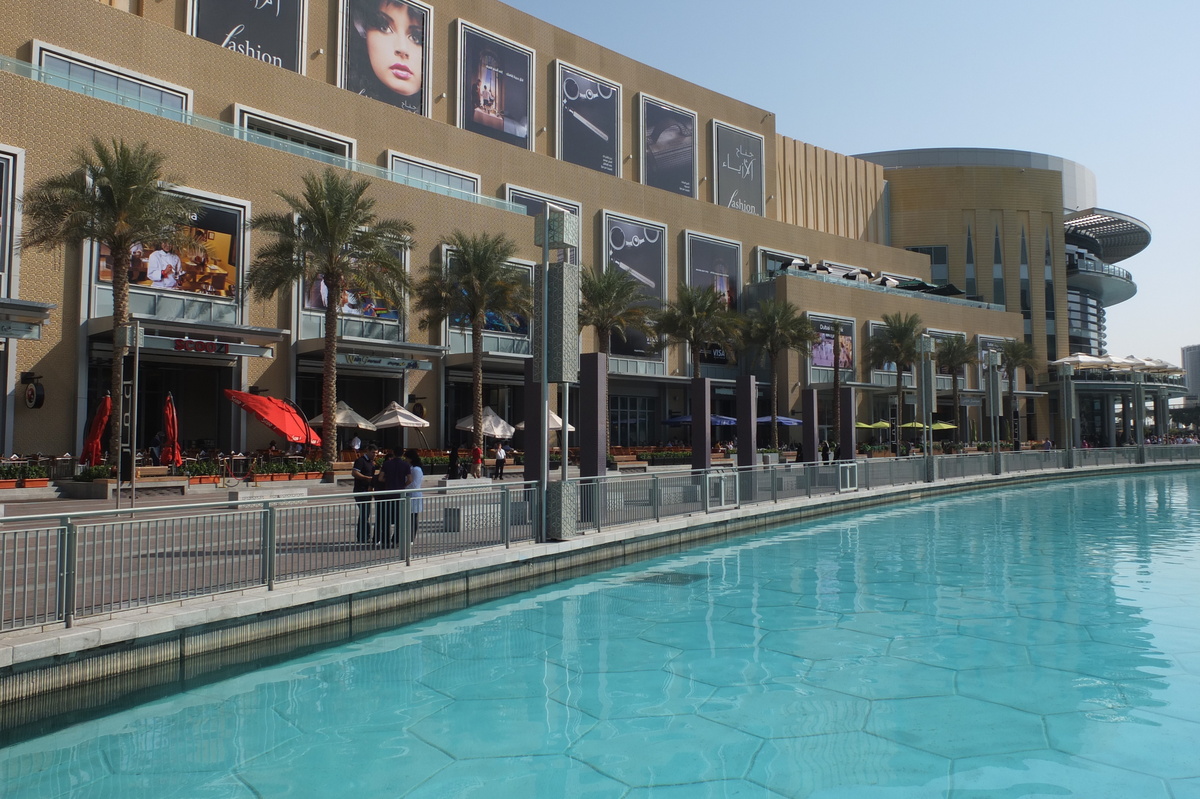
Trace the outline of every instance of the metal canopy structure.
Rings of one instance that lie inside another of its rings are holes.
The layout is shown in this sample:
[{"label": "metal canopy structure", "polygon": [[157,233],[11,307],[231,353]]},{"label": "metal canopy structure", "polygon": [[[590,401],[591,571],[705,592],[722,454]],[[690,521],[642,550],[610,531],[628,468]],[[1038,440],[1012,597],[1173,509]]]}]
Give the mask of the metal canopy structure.
[{"label": "metal canopy structure", "polygon": [[1151,232],[1149,226],[1134,217],[1103,209],[1092,208],[1068,215],[1064,219],[1064,229],[1068,242],[1075,236],[1086,240],[1086,249],[1110,264],[1114,264],[1138,254],[1150,244]]}]

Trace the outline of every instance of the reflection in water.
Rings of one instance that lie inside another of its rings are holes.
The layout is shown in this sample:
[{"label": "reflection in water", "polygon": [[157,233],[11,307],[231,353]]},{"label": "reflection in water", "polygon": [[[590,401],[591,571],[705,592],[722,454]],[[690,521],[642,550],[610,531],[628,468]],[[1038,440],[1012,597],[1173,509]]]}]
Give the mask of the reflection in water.
[{"label": "reflection in water", "polygon": [[1200,561],[1200,479],[1179,472],[1124,479],[1084,480],[905,505],[778,529],[487,603],[197,689],[14,746],[0,753],[0,785],[5,796],[250,795],[563,796],[641,796],[640,790],[673,786],[680,796],[1027,796],[1167,796],[1192,784],[1200,737],[1200,625],[1195,574]]}]

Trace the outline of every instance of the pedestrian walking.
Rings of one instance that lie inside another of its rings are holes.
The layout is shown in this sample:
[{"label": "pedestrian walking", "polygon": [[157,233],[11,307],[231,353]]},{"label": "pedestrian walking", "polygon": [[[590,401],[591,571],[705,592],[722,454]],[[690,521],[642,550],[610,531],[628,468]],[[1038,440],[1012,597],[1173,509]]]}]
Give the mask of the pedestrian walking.
[{"label": "pedestrian walking", "polygon": [[498,479],[503,479],[507,456],[507,452],[502,441],[497,446],[495,455],[496,465],[494,478]]},{"label": "pedestrian walking", "polygon": [[409,464],[410,468],[408,480],[409,497],[411,514],[410,541],[414,543],[417,534],[420,514],[423,509],[423,494],[421,490],[424,477],[423,464],[418,452],[414,449],[408,449],[405,453],[405,457]]}]

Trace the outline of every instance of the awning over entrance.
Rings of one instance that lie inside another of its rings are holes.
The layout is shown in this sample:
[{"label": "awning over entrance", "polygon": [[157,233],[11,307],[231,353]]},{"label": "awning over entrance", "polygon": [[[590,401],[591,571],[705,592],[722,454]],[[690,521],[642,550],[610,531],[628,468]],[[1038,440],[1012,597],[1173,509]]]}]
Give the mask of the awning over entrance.
[{"label": "awning over entrance", "polygon": [[41,338],[41,327],[50,320],[50,311],[55,309],[57,305],[7,298],[0,298],[0,338],[30,340],[37,340]]}]

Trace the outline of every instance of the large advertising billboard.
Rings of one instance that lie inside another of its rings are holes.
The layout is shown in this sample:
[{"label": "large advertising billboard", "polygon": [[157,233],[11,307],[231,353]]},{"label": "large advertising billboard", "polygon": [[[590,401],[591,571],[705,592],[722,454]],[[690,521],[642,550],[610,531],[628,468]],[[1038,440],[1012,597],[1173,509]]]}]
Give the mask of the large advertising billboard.
[{"label": "large advertising billboard", "polygon": [[[339,299],[340,313],[347,316],[356,316],[383,320],[398,321],[401,317],[400,308],[390,307],[390,303],[361,286],[351,285],[343,288]],[[314,281],[307,283],[304,291],[303,308],[308,311],[325,312],[329,301],[329,289],[324,280],[324,276],[319,274]]]},{"label": "large advertising billboard", "polygon": [[849,320],[809,315],[809,320],[818,337],[817,342],[812,346],[811,361],[813,367],[832,369],[836,358],[839,368],[844,371],[854,369],[854,322]]},{"label": "large advertising billboard", "polygon": [[303,71],[302,44],[304,38],[305,0],[192,0],[191,8],[190,31],[192,35],[263,62],[298,73]]},{"label": "large advertising billboard", "polygon": [[533,75],[534,51],[460,20],[459,27],[459,127],[501,141],[532,150],[533,132]]},{"label": "large advertising billboard", "polygon": [[[620,269],[639,283],[647,305],[658,307],[663,303],[666,266],[666,226],[606,212],[603,215],[605,269]],[[662,357],[645,335],[630,330],[624,338],[614,333],[611,343],[612,355],[660,359]]]},{"label": "large advertising billboard", "polygon": [[[510,185],[506,187],[506,199],[510,202],[520,205],[524,208],[527,216],[536,218],[545,212],[547,202],[560,208],[577,217],[581,215],[581,208],[580,204],[555,197],[534,192],[530,190]],[[562,250],[551,250],[550,262],[555,263],[565,262],[573,264],[579,264],[578,249],[573,247]]]},{"label": "large advertising billboard", "polygon": [[644,94],[641,96],[642,180],[644,184],[690,197],[695,197],[697,163],[696,157],[695,131],[697,118],[695,113]]},{"label": "large advertising billboard", "polygon": [[764,156],[764,140],[762,136],[713,120],[714,159],[713,173],[715,177],[714,202],[723,207],[732,208],[760,216],[765,215],[765,185],[762,171]]},{"label": "large advertising billboard", "polygon": [[[685,235],[686,245],[687,281],[694,288],[710,287],[718,293],[727,307],[736,311],[738,294],[740,287],[741,247],[740,243],[687,231]],[[731,361],[724,342],[706,342],[703,351],[698,356],[702,363],[725,365]]]},{"label": "large advertising billboard", "polygon": [[339,85],[351,91],[421,115],[428,115],[431,47],[426,44],[432,25],[433,8],[410,0],[342,0],[342,50],[340,64]]},{"label": "large advertising billboard", "polygon": [[[189,226],[183,229],[189,244],[177,250],[171,242],[141,242],[131,247],[129,273],[130,286],[135,286],[233,298],[237,296],[236,285],[242,263],[242,240],[245,217],[244,209],[201,200]],[[108,283],[113,279],[108,247],[100,245],[97,278]]]},{"label": "large advertising billboard", "polygon": [[611,175],[617,175],[620,161],[620,114],[621,86],[559,61],[557,67],[558,101],[558,156],[562,160]]}]

